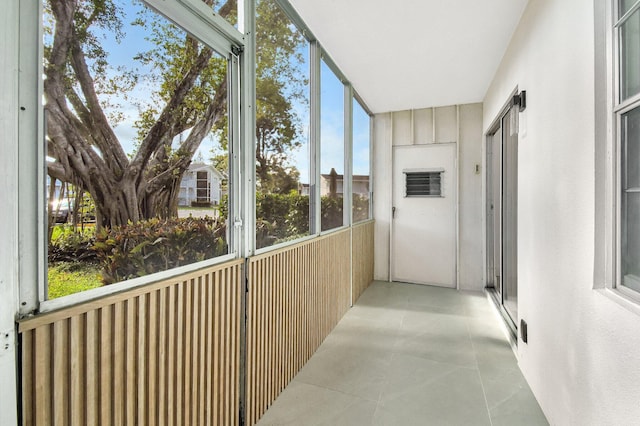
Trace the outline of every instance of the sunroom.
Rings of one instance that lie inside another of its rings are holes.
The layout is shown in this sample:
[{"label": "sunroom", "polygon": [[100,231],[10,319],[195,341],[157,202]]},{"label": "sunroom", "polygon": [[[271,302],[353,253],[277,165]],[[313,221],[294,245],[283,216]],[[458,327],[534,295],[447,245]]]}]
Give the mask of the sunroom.
[{"label": "sunroom", "polygon": [[[487,424],[634,425],[640,415],[640,207],[640,0],[493,0],[489,2],[253,0],[8,0],[0,18],[1,130],[0,180],[4,213],[0,222],[0,329],[2,333],[0,413],[1,424],[248,424]],[[336,415],[315,417],[299,390],[312,365],[321,365],[316,375],[351,381],[348,371],[375,348],[396,361],[363,366],[360,386],[326,385],[343,404],[357,397],[365,401],[352,410],[320,405]],[[413,403],[424,406],[410,417],[392,414],[385,390],[421,386],[424,363],[442,372],[428,396],[393,400],[397,411],[411,412]],[[462,376],[473,376],[481,398],[478,417],[446,385]],[[515,367],[487,378],[482,363],[501,347]],[[348,345],[352,360],[314,361],[337,342]],[[279,418],[277,398],[288,393],[297,409]],[[536,418],[517,404],[524,392],[540,415]],[[509,390],[505,376],[516,377],[518,392]],[[450,415],[438,414],[438,393]]]}]

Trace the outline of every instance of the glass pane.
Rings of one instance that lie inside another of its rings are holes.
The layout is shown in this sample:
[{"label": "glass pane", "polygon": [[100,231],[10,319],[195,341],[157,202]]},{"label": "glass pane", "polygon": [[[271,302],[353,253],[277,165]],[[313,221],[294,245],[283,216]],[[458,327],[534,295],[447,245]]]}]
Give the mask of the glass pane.
[{"label": "glass pane", "polygon": [[503,148],[502,202],[502,266],[503,270],[502,279],[502,287],[503,303],[507,311],[516,325],[518,324],[518,284],[517,255],[517,226],[518,162],[518,135],[514,131],[512,115],[517,113],[516,108],[512,108],[503,120],[502,133]]},{"label": "glass pane", "polygon": [[623,216],[622,261],[622,267],[623,285],[634,288],[635,290],[640,291],[640,192],[625,193],[622,198],[623,202]]},{"label": "glass pane", "polygon": [[622,222],[622,266],[623,284],[640,291],[640,107],[622,116],[623,124],[623,155]]},{"label": "glass pane", "polygon": [[238,26],[237,18],[238,18],[238,0],[200,0],[203,2],[214,10],[218,15],[237,28]]},{"label": "glass pane", "polygon": [[640,188],[640,108],[637,108],[622,116],[623,124],[623,144],[624,148],[623,177],[623,189]]},{"label": "glass pane", "polygon": [[343,226],[344,142],[344,85],[336,76],[326,63],[322,60],[321,65],[321,157],[320,162],[321,180],[320,184],[321,190],[321,230],[323,231]]},{"label": "glass pane", "polygon": [[309,128],[310,124],[309,101],[309,54],[310,50],[309,43],[287,17],[274,0],[259,0],[257,4],[256,31],[256,93],[257,97],[256,120],[256,144],[257,210],[256,248],[263,248],[277,243],[295,239],[309,234],[309,199],[310,167]]},{"label": "glass pane", "polygon": [[357,100],[353,99],[353,178],[352,182],[353,202],[353,223],[369,219],[370,199],[370,118],[364,109]]},{"label": "glass pane", "polygon": [[638,10],[621,26],[620,33],[620,78],[621,82],[620,87],[621,92],[620,95],[622,101],[640,92],[640,10]]},{"label": "glass pane", "polygon": [[[107,2],[65,0],[45,3],[44,67],[45,71],[44,91],[47,131],[49,274],[48,297],[52,298],[228,254],[227,221],[228,150],[227,135],[227,60],[139,2],[127,0]],[[68,27],[82,50],[81,54],[71,55],[70,44],[60,42],[67,32],[55,30]]]},{"label": "glass pane", "polygon": [[629,11],[634,4],[638,2],[638,0],[619,0],[619,14],[618,12],[619,18],[620,18]]}]

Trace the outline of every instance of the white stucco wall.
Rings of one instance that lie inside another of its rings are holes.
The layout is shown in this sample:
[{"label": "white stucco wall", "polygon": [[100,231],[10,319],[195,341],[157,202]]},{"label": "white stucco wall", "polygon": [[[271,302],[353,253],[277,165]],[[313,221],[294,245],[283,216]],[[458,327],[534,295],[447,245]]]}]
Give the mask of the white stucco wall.
[{"label": "white stucco wall", "polygon": [[373,125],[373,180],[373,215],[375,219],[374,280],[389,280],[391,215],[392,201],[392,146],[391,142],[392,136],[392,113],[375,114]]},{"label": "white stucco wall", "polygon": [[549,421],[556,425],[640,425],[640,315],[625,307],[602,290],[593,290],[601,283],[594,283],[595,172],[594,91],[594,21],[592,0],[531,0],[485,98],[484,107],[484,130],[488,127],[514,88],[527,91],[528,107],[520,117],[518,215],[519,315],[528,322],[529,344],[519,343],[518,352],[520,366]]},{"label": "white stucco wall", "polygon": [[459,289],[481,291],[485,284],[483,262],[484,251],[483,236],[483,221],[484,207],[482,193],[483,178],[482,169],[482,139],[482,130],[483,108],[482,104],[460,105],[459,112],[460,118],[458,172],[460,184],[459,189],[459,233],[458,238],[459,250],[458,269]]},{"label": "white stucco wall", "polygon": [[400,146],[458,142],[458,180],[459,184],[458,197],[458,256],[457,260],[458,274],[458,285],[459,289],[480,291],[484,288],[483,272],[482,213],[482,174],[475,173],[475,165],[482,165],[482,103],[457,106],[450,106],[379,114],[374,117],[374,216],[376,220],[375,279],[388,280],[390,256],[389,244],[392,232],[391,223],[392,193],[392,146]]}]

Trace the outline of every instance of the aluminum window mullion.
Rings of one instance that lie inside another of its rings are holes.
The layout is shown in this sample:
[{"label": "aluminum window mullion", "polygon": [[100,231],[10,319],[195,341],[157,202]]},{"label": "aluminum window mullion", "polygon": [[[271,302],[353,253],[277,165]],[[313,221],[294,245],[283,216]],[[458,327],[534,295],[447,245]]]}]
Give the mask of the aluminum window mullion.
[{"label": "aluminum window mullion", "polygon": [[46,300],[46,272],[47,258],[46,219],[42,213],[46,206],[44,190],[46,177],[44,122],[44,109],[42,103],[43,92],[42,67],[41,59],[43,55],[42,18],[42,2],[20,2],[20,21],[19,30],[20,34],[19,55],[20,70],[18,84],[18,99],[21,111],[18,117],[19,135],[18,164],[18,183],[17,194],[26,194],[18,198],[18,228],[20,304],[20,316],[28,315],[38,310],[40,302]]},{"label": "aluminum window mullion", "polygon": [[352,85],[348,84],[344,86],[344,165],[343,188],[343,226],[351,226],[353,222],[353,217],[352,213],[353,207],[353,103],[354,99],[353,94],[353,90]]},{"label": "aluminum window mullion", "polygon": [[310,235],[319,235],[321,230],[321,190],[320,186],[321,180],[320,162],[321,154],[321,80],[321,61],[322,53],[318,41],[314,41],[310,43],[310,60],[311,64],[310,77],[310,172],[310,223]]},{"label": "aluminum window mullion", "polygon": [[229,194],[232,200],[229,204],[228,221],[227,227],[233,229],[229,234],[231,240],[229,246],[231,253],[239,254],[243,252],[245,246],[244,235],[246,234],[247,224],[243,216],[244,212],[242,208],[241,197],[247,185],[243,180],[245,173],[242,159],[244,154],[240,147],[241,121],[240,100],[240,57],[232,54],[228,60],[228,106],[229,115],[228,124],[228,144],[230,148],[229,171],[230,182],[228,182]]},{"label": "aluminum window mullion", "polygon": [[199,15],[192,7],[188,7],[188,3],[182,3],[177,1],[155,0],[143,0],[145,4],[177,25],[204,43],[223,56],[228,57],[237,48],[244,49],[245,45],[244,37],[238,35],[239,33],[236,29],[232,27],[234,31],[227,31],[223,28],[231,24],[218,17],[222,22],[217,22],[217,20],[208,20]]},{"label": "aluminum window mullion", "polygon": [[[373,180],[374,174],[373,166],[374,162],[374,151],[375,147],[373,138],[374,132],[374,124],[373,115],[369,112],[369,189],[369,204],[368,219],[373,219],[374,197],[374,178]],[[366,107],[364,107],[363,103],[359,103],[367,111]]]},{"label": "aluminum window mullion", "polygon": [[[244,44],[244,35],[242,34],[240,29],[236,29],[231,23],[214,11],[212,7],[207,5],[203,0],[177,0],[178,2],[183,4],[192,12],[207,24],[210,25],[225,38],[232,40],[237,44]],[[240,26],[241,20],[241,14],[238,12],[238,23]],[[152,0],[144,0],[148,2]]]},{"label": "aluminum window mullion", "polygon": [[[248,257],[255,253],[256,241],[256,167],[255,159],[256,145],[256,113],[255,109],[256,95],[256,78],[255,31],[256,19],[255,0],[243,0],[243,6],[239,15],[239,24],[245,35],[245,50],[241,56],[240,67],[241,76],[239,97],[240,103],[240,161],[242,165],[241,196],[243,210],[241,214],[243,222],[242,248],[240,252],[243,257]],[[241,17],[245,18],[240,21]]]}]

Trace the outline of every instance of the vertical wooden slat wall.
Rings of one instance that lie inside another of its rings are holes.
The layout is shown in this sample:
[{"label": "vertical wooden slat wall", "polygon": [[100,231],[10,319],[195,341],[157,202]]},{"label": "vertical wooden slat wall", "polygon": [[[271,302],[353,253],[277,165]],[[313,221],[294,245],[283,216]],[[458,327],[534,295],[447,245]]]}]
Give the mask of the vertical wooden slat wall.
[{"label": "vertical wooden slat wall", "polygon": [[351,250],[350,246],[351,230],[347,229],[280,250],[251,258],[248,265],[249,289],[247,298],[246,383],[246,424],[251,425],[255,424],[279,394],[306,362],[347,311],[350,305]]},{"label": "vertical wooden slat wall", "polygon": [[244,276],[243,259],[201,270],[178,279],[160,282],[20,322],[19,326],[22,342],[23,423],[29,425],[145,424],[162,425],[239,425],[239,404],[240,322],[243,318]]},{"label": "vertical wooden slat wall", "polygon": [[366,290],[373,280],[374,270],[374,221],[367,221],[353,226],[352,231],[352,281],[353,285],[352,298],[352,304],[355,304],[362,293]]}]

